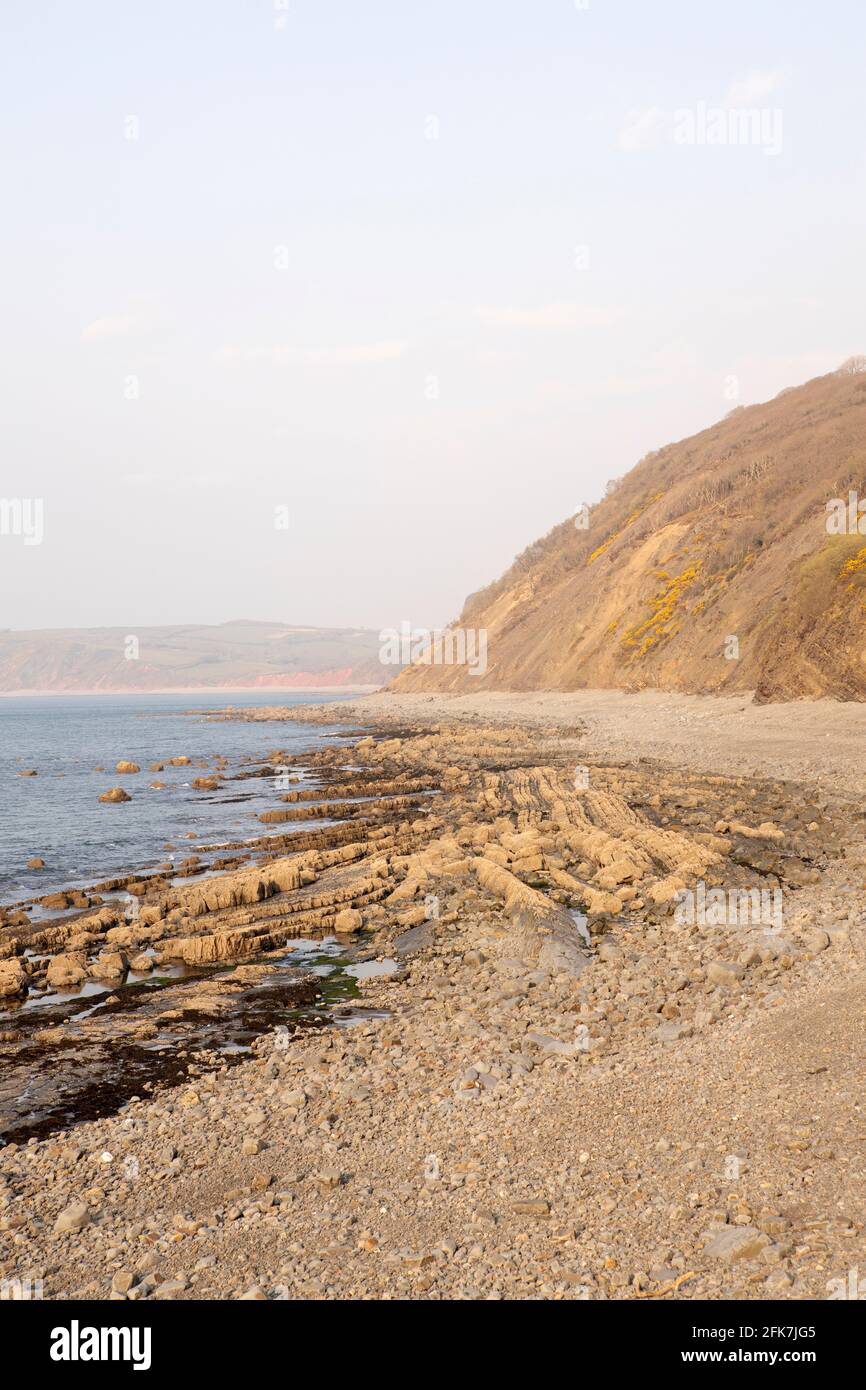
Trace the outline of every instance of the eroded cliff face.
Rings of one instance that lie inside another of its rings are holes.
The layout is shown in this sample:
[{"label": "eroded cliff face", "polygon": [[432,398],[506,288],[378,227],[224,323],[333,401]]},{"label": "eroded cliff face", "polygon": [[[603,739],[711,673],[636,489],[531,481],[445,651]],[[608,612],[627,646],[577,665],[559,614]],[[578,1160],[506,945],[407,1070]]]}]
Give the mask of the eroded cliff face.
[{"label": "eroded cliff face", "polygon": [[762,701],[831,696],[851,700],[866,699],[866,373],[846,369],[786,391],[768,403],[736,409],[714,427],[646,456],[598,505],[568,520],[526,550],[501,579],[468,599],[456,627],[486,632],[487,662],[484,674],[459,664],[414,664],[393,681],[394,690],[661,688],[686,692],[756,691]]}]

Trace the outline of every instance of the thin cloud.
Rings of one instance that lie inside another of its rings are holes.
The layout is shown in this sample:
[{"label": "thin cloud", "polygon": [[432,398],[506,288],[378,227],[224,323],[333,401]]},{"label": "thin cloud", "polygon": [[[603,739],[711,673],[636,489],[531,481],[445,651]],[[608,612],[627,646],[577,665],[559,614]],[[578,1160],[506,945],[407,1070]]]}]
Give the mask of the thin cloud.
[{"label": "thin cloud", "polygon": [[321,350],[308,350],[304,352],[303,359],[306,364],[314,366],[344,366],[367,365],[400,359],[406,354],[409,345],[407,340],[387,340],[373,343],[353,345]]},{"label": "thin cloud", "polygon": [[627,115],[618,137],[619,149],[629,153],[642,151],[656,147],[661,139],[666,119],[665,113],[657,106],[630,111]]},{"label": "thin cloud", "polygon": [[492,325],[528,328],[537,330],[554,331],[604,327],[619,321],[624,317],[624,311],[618,307],[583,305],[566,302],[560,302],[532,308],[501,307],[481,306],[475,312],[481,322]]},{"label": "thin cloud", "polygon": [[282,344],[261,345],[255,346],[225,345],[216,352],[217,360],[250,363],[270,362],[278,365],[303,366],[326,368],[374,365],[403,358],[410,347],[408,340],[384,340],[376,342],[347,345],[321,349],[302,349]]},{"label": "thin cloud", "polygon": [[189,475],[175,474],[136,473],[124,475],[122,481],[128,486],[136,488],[158,488],[164,492],[176,492],[205,491],[235,487],[239,486],[237,477],[227,472],[212,472]]},{"label": "thin cloud", "polygon": [[[658,147],[669,140],[673,132],[674,113],[657,106],[633,109],[628,113],[618,134],[618,145],[621,150],[628,153],[644,152]],[[763,105],[783,84],[786,75],[782,69],[753,70],[732,81],[720,103],[722,110],[741,110]]]},{"label": "thin cloud", "polygon": [[141,326],[141,321],[135,314],[115,317],[105,317],[95,320],[85,327],[81,336],[81,342],[98,342],[128,336],[138,331]]},{"label": "thin cloud", "polygon": [[783,73],[779,70],[753,70],[744,77],[733,80],[723,100],[723,106],[732,108],[750,107],[763,102],[780,88],[783,81]]},{"label": "thin cloud", "polygon": [[81,341],[87,343],[96,343],[143,334],[151,330],[163,312],[159,297],[151,292],[140,292],[129,295],[126,300],[123,312],[99,317],[87,324],[81,333]]},{"label": "thin cloud", "polygon": [[582,379],[579,383],[557,379],[542,382],[537,391],[537,399],[543,403],[574,403],[626,396],[634,396],[666,388],[686,385],[698,379],[698,360],[695,345],[683,339],[677,339],[663,345],[653,351],[630,373],[614,373],[598,379]]}]

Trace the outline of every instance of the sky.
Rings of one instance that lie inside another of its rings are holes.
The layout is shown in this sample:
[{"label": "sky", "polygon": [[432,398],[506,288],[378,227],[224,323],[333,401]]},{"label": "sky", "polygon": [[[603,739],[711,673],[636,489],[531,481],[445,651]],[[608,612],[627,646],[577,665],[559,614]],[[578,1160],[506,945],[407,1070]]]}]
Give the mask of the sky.
[{"label": "sky", "polygon": [[3,171],[2,380],[0,513],[0,629],[218,622],[241,618],[337,626],[442,625],[458,615],[465,596],[497,578],[519,552],[655,449],[866,351],[863,88],[864,8],[852,0],[730,0],[723,6],[644,0],[365,0],[2,1],[0,153]]}]

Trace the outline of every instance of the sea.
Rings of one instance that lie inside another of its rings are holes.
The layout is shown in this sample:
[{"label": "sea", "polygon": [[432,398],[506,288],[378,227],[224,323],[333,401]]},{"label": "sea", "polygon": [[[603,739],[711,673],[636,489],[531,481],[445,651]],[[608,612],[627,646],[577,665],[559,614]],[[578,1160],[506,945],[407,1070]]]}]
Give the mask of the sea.
[{"label": "sea", "polygon": [[[345,697],[337,693],[235,692],[11,696],[0,697],[0,905],[155,867],[168,861],[167,843],[174,844],[178,861],[188,855],[192,841],[204,846],[287,831],[288,825],[263,826],[256,818],[260,811],[278,806],[280,793],[271,777],[223,781],[217,791],[196,791],[190,783],[212,769],[193,766],[169,767],[167,759],[186,754],[194,763],[223,755],[228,761],[227,776],[264,760],[275,750],[300,755],[342,735],[339,727],[290,722],[208,721],[206,711],[331,702]],[[100,792],[121,785],[133,799],[120,805],[99,803]],[[114,770],[119,759],[139,763],[141,773],[123,776]],[[25,867],[32,857],[44,859],[46,867],[36,872]],[[151,763],[166,762],[164,772],[150,772]],[[36,777],[18,777],[21,769],[36,769]],[[155,779],[167,784],[165,791],[149,787]],[[304,770],[292,767],[292,774],[305,778]]]}]

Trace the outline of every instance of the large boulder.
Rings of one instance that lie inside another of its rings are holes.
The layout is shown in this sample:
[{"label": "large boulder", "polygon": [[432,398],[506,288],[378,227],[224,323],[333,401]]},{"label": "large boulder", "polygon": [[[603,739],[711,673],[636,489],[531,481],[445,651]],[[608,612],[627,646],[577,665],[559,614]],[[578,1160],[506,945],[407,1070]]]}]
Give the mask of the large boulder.
[{"label": "large boulder", "polygon": [[363,926],[363,919],[361,913],[355,909],[347,908],[337,912],[334,923],[334,929],[339,934],[353,934],[361,931]]},{"label": "large boulder", "polygon": [[128,960],[124,952],[117,950],[107,950],[102,952],[90,968],[90,974],[95,978],[103,980],[121,980],[126,975],[128,968]]},{"label": "large boulder", "polygon": [[0,961],[0,997],[9,998],[19,996],[26,993],[28,985],[28,972],[25,964],[20,958],[13,958],[8,960]]},{"label": "large boulder", "polygon": [[61,954],[53,958],[49,964],[46,976],[48,986],[54,989],[76,988],[86,980],[87,974],[85,958],[82,954]]}]

